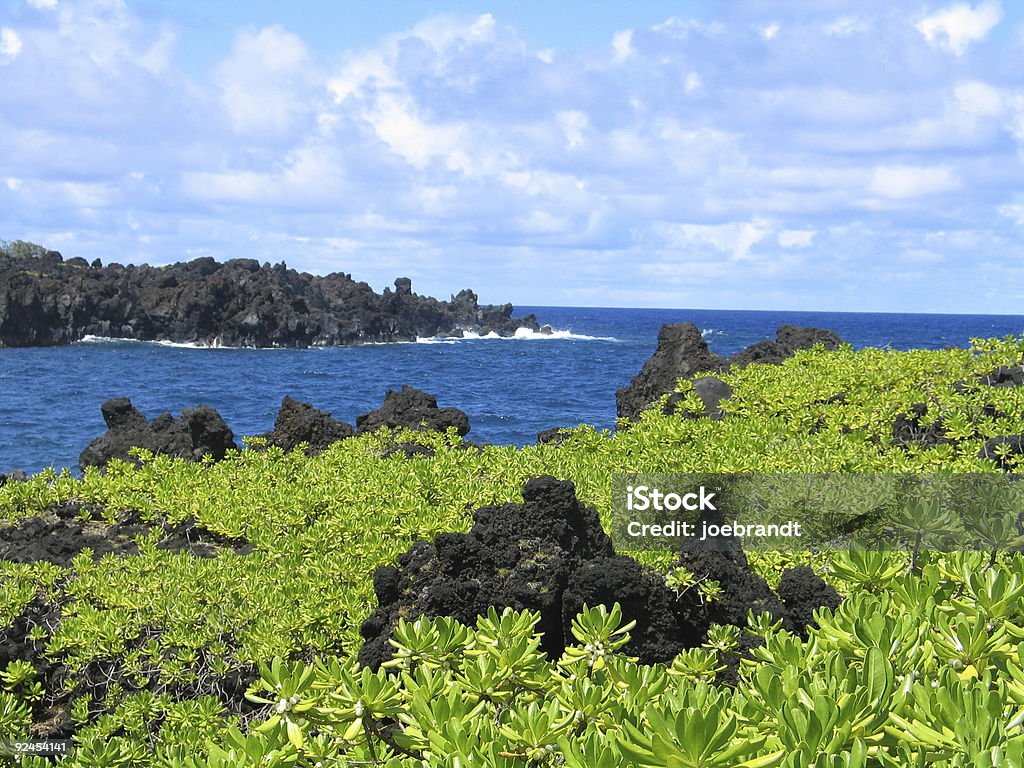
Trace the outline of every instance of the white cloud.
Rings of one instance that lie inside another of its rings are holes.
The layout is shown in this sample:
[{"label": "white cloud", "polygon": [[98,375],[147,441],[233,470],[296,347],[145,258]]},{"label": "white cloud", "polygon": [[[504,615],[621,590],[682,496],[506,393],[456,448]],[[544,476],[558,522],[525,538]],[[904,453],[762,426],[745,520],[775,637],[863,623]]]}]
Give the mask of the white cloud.
[{"label": "white cloud", "polygon": [[632,45],[632,41],[634,33],[632,29],[617,31],[612,37],[613,58],[616,63],[621,63],[631,56],[633,52]]},{"label": "white cloud", "polygon": [[[189,252],[279,260],[310,270],[342,269],[383,287],[413,254],[426,254],[417,286],[463,274],[495,298],[557,304],[581,298],[635,302],[640,293],[617,285],[623,269],[678,277],[678,288],[658,284],[662,305],[684,305],[693,280],[706,280],[705,306],[776,305],[855,309],[862,293],[878,309],[905,307],[899,285],[877,289],[891,261],[919,262],[933,305],[945,302],[944,283],[981,297],[986,289],[967,253],[982,251],[995,266],[986,281],[1024,294],[1024,274],[1010,275],[1024,209],[1009,193],[1024,175],[1024,135],[1024,87],[1016,79],[1013,45],[975,45],[980,27],[957,29],[936,12],[928,29],[933,46],[972,53],[972,60],[929,55],[916,6],[828,2],[824,11],[800,12],[791,0],[760,0],[714,8],[703,22],[673,19],[651,28],[627,29],[593,44],[535,50],[498,16],[435,17],[357,50],[334,50],[300,27],[245,27],[215,65],[183,71],[194,33],[188,25],[135,11],[119,0],[61,2],[55,14],[26,14],[17,66],[0,67],[0,231],[33,233],[46,244],[75,230],[75,253],[92,257],[119,249],[166,264]],[[979,14],[998,5],[932,0]]]},{"label": "white cloud", "polygon": [[12,28],[4,27],[0,29],[0,63],[7,63],[17,58],[21,51],[23,46],[19,35]]},{"label": "white cloud", "polygon": [[868,187],[869,192],[879,197],[895,200],[902,200],[940,194],[959,188],[960,182],[949,167],[922,167],[898,165],[876,167]]},{"label": "white cloud", "polygon": [[982,40],[1001,20],[1003,15],[1000,3],[994,0],[989,0],[974,7],[966,3],[957,4],[924,18],[916,25],[917,29],[932,46],[946,49],[958,56],[962,56],[970,44]]},{"label": "white cloud", "polygon": [[777,240],[778,244],[784,248],[806,248],[812,245],[816,232],[815,230],[784,230],[778,233]]},{"label": "white cloud", "polygon": [[489,42],[494,40],[497,32],[495,17],[489,12],[481,15],[468,25],[461,22],[457,17],[445,15],[432,17],[415,25],[410,32],[410,36],[429,43],[437,50],[443,50],[455,44],[466,42]]},{"label": "white cloud", "polygon": [[778,22],[773,22],[759,29],[762,37],[766,40],[770,40],[775,38],[782,27]]},{"label": "white cloud", "polygon": [[825,26],[825,32],[827,36],[842,37],[848,37],[856,34],[868,32],[871,27],[867,21],[855,16],[844,16],[836,19]]},{"label": "white cloud", "polygon": [[219,65],[216,78],[221,92],[221,102],[232,127],[239,133],[264,134],[282,134],[290,130],[310,112],[308,99],[313,75],[306,46],[298,36],[276,25],[256,30],[246,30],[237,34],[231,54]]},{"label": "white cloud", "polygon": [[566,147],[571,150],[582,147],[585,143],[584,132],[590,127],[590,121],[586,114],[577,110],[569,110],[556,113],[556,119],[565,136]]},{"label": "white cloud", "polygon": [[1010,219],[1019,226],[1024,226],[1024,205],[1018,204],[1007,204],[999,207],[998,212],[1003,216]]},{"label": "white cloud", "polygon": [[771,234],[771,227],[766,221],[759,219],[748,221],[712,225],[702,224],[680,223],[667,225],[660,228],[670,242],[678,246],[701,244],[709,245],[717,251],[727,255],[733,260],[741,260],[749,256],[752,248]]},{"label": "white cloud", "polygon": [[955,99],[958,107],[962,110],[971,114],[986,117],[995,116],[1001,113],[1004,107],[1004,99],[999,89],[983,82],[977,81],[972,81],[957,85],[954,92]]},{"label": "white cloud", "polygon": [[39,10],[51,10],[56,8],[58,4],[58,0],[27,0],[28,4],[32,7]]}]

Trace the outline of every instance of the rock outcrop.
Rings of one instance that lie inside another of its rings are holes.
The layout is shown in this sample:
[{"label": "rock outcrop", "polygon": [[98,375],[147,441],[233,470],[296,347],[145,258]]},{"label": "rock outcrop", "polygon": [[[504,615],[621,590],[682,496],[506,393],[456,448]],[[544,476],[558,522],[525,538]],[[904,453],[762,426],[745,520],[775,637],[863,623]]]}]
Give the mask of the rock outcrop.
[{"label": "rock outcrop", "polygon": [[81,259],[64,260],[58,252],[13,255],[0,249],[0,347],[48,346],[72,343],[88,335],[143,340],[162,340],[218,346],[293,347],[348,345],[368,342],[411,341],[419,337],[459,335],[463,329],[509,336],[521,327],[539,330],[535,317],[512,318],[512,305],[480,306],[474,292],[465,289],[446,302],[414,294],[409,278],[397,278],[394,291],[386,289],[381,293],[341,272],[319,277],[287,268],[283,262],[274,266],[249,259],[234,259],[222,264],[208,257],[164,267],[87,264]]},{"label": "rock outcrop", "polygon": [[1024,435],[1009,435],[990,438],[978,452],[978,458],[993,460],[999,468],[1009,472],[1015,468],[1015,464],[1024,454]]},{"label": "rock outcrop", "polygon": [[158,454],[198,461],[209,455],[218,460],[223,459],[228,450],[237,449],[232,432],[215,409],[204,406],[185,409],[177,419],[169,413],[164,413],[149,422],[134,406],[128,398],[115,398],[104,402],[100,409],[109,431],[90,442],[80,456],[79,463],[81,469],[91,466],[104,466],[113,458],[136,461],[129,453],[131,447],[140,447]]},{"label": "rock outcrop", "polygon": [[474,524],[468,534],[442,534],[432,542],[418,542],[399,558],[397,566],[382,566],[374,572],[373,583],[379,606],[361,628],[364,644],[359,655],[360,662],[375,669],[394,654],[388,641],[399,618],[410,620],[417,616],[451,616],[470,626],[490,607],[534,610],[542,615],[537,630],[543,633],[541,649],[555,659],[572,640],[570,623],[584,605],[621,603],[624,621],[637,621],[624,652],[638,657],[643,663],[668,662],[682,649],[703,643],[712,620],[744,625],[748,608],[768,610],[784,619],[790,628],[801,629],[814,607],[828,603],[828,596],[817,602],[814,590],[793,590],[793,605],[784,604],[750,568],[738,544],[718,550],[690,550],[682,555],[682,563],[702,576],[719,580],[724,598],[708,605],[695,589],[677,594],[656,571],[618,553],[602,528],[596,511],[577,500],[573,483],[547,476],[529,480],[522,490],[523,503],[481,507],[474,513]]},{"label": "rock outcrop", "polygon": [[[733,366],[745,366],[751,363],[765,363],[778,364],[798,351],[820,343],[828,349],[837,349],[844,341],[832,331],[788,325],[778,327],[775,340],[765,340],[752,345],[730,357],[720,356],[710,351],[698,327],[691,322],[674,324],[664,324],[659,332],[657,349],[627,387],[619,388],[616,393],[617,413],[620,418],[636,419],[645,408],[664,394],[673,393],[679,378],[690,378],[702,373],[712,374],[727,371]],[[721,416],[717,403],[731,394],[726,384],[715,376],[701,378],[703,389],[697,390],[705,405],[705,415],[714,418]],[[670,398],[667,407],[670,413],[680,398]]]},{"label": "rock outcrop", "polygon": [[277,446],[288,452],[301,443],[307,443],[307,454],[312,455],[319,453],[335,442],[352,436],[356,432],[351,425],[334,419],[330,413],[319,410],[310,404],[285,396],[276,418],[273,430],[263,435],[267,441],[267,445]]},{"label": "rock outcrop", "polygon": [[416,430],[444,431],[454,426],[460,436],[466,435],[470,429],[468,417],[464,412],[456,408],[438,408],[436,397],[406,385],[399,391],[388,389],[381,408],[359,415],[356,420],[357,431],[362,434],[383,427],[405,427]]}]

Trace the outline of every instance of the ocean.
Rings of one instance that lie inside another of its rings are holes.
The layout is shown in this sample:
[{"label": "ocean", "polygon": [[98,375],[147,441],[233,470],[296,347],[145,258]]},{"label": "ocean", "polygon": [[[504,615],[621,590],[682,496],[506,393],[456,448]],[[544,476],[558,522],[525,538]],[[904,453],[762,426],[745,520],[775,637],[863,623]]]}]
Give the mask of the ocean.
[{"label": "ocean", "polygon": [[386,389],[407,384],[436,395],[439,405],[457,407],[467,412],[472,429],[467,438],[478,442],[523,445],[535,442],[538,430],[587,423],[604,430],[615,427],[615,388],[627,385],[653,352],[662,323],[691,321],[701,328],[711,350],[727,356],[761,339],[774,337],[777,326],[788,323],[833,330],[856,347],[933,348],[968,345],[971,338],[1024,334],[1024,316],[535,307],[516,307],[516,316],[532,312],[557,331],[552,336],[526,335],[511,339],[477,338],[300,350],[195,348],[154,343],[95,339],[57,348],[0,349],[0,471],[71,467],[77,473],[78,455],[90,440],[106,431],[99,405],[108,398],[126,396],[149,418],[204,403],[218,410],[238,437],[270,431],[283,396],[291,395],[354,425],[356,416],[380,406]]}]

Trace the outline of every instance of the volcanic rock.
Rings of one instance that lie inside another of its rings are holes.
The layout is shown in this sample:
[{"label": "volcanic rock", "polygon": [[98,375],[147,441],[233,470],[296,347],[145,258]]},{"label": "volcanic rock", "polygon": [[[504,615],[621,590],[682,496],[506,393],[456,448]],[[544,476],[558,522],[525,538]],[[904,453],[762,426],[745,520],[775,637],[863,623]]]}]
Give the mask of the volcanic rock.
[{"label": "volcanic rock", "polygon": [[397,428],[404,427],[415,430],[444,431],[453,426],[461,437],[470,431],[469,419],[464,412],[456,408],[439,408],[434,396],[411,387],[405,384],[401,391],[387,390],[382,407],[358,416],[356,422],[357,432],[361,434],[383,427]]},{"label": "volcanic rock", "polygon": [[762,363],[779,364],[800,349],[808,349],[818,343],[830,350],[836,350],[843,344],[843,340],[832,331],[791,325],[786,324],[778,327],[775,341],[766,340],[750,346],[730,357],[731,364],[741,366],[753,363]]},{"label": "volcanic rock", "polygon": [[28,480],[28,475],[23,470],[15,469],[8,474],[0,473],[0,487],[9,482],[23,482]]},{"label": "volcanic rock", "polygon": [[930,448],[938,445],[952,442],[945,434],[942,418],[938,418],[927,426],[921,425],[921,420],[927,415],[928,407],[926,403],[914,403],[911,407],[910,413],[898,414],[893,423],[892,430],[892,442],[896,447],[906,448],[915,443],[919,444],[924,448]]},{"label": "volcanic rock", "polygon": [[[674,567],[682,566],[691,573],[698,583],[706,580],[717,581],[722,591],[721,597],[704,605],[704,621],[708,623],[730,624],[745,627],[748,610],[770,613],[775,619],[783,619],[785,629],[794,629],[785,605],[771,589],[765,580],[753,571],[738,540],[733,536],[708,537],[704,540],[697,536],[685,540],[680,556]],[[708,511],[703,513],[697,524],[697,530],[702,531],[704,524],[721,526],[726,520],[720,512]]]},{"label": "volcanic rock", "polygon": [[217,346],[294,347],[348,345],[368,342],[413,341],[418,337],[450,335],[462,328],[511,336],[521,327],[540,330],[534,315],[513,319],[511,304],[479,306],[476,294],[467,288],[447,302],[414,294],[408,277],[395,280],[395,290],[376,294],[369,285],[340,272],[319,277],[289,269],[283,262],[273,266],[250,259],[234,259],[221,264],[208,257],[164,267],[84,264],[78,259],[64,261],[59,253],[39,248],[11,252],[0,249],[0,347],[45,346],[73,343],[88,335],[143,340],[159,340]]},{"label": "volcanic rock", "polygon": [[544,430],[537,433],[537,444],[546,444],[559,445],[570,437],[571,433],[562,428],[557,427]]},{"label": "volcanic rock", "polygon": [[[636,419],[644,408],[666,393],[674,393],[678,379],[690,378],[699,373],[717,373],[726,371],[733,366],[745,366],[752,363],[778,364],[798,351],[820,343],[827,349],[836,349],[843,343],[842,339],[831,331],[788,325],[778,327],[775,340],[765,340],[752,345],[730,357],[722,357],[710,351],[697,326],[691,322],[676,324],[664,324],[659,332],[657,349],[628,387],[617,389],[617,413],[620,418]],[[713,376],[704,384],[706,391],[698,393],[705,402],[705,415],[711,418],[720,418],[722,413],[718,406],[720,400],[732,394],[723,390],[724,382]],[[670,413],[681,398],[670,398],[666,408]]]},{"label": "volcanic rock", "polygon": [[823,607],[833,611],[839,606],[841,599],[839,593],[816,574],[810,567],[803,566],[784,570],[777,592],[787,611],[790,619],[800,633],[806,638],[808,628],[817,626],[812,613],[819,608]]},{"label": "volcanic rock", "polygon": [[579,503],[572,483],[547,476],[529,480],[523,488],[523,503],[480,507],[469,534],[441,534],[431,543],[419,541],[398,559],[398,566],[382,566],[375,571],[373,581],[378,607],[360,629],[365,642],[359,656],[360,662],[375,669],[392,656],[394,648],[387,642],[399,618],[410,620],[418,616],[450,616],[470,626],[490,607],[537,610],[541,615],[538,630],[543,633],[541,649],[554,659],[573,641],[570,623],[584,606],[621,604],[624,621],[637,621],[623,652],[638,657],[642,663],[668,662],[683,649],[702,644],[712,621],[745,626],[748,609],[765,610],[785,620],[787,628],[802,629],[815,607],[831,604],[831,593],[799,574],[788,579],[796,585],[788,590],[785,605],[751,569],[736,539],[687,546],[679,561],[699,579],[715,579],[721,586],[723,598],[707,604],[696,589],[677,594],[656,571],[616,552],[594,509]]},{"label": "volcanic rock", "polygon": [[[715,376],[705,376],[692,380],[693,388],[705,407],[701,416],[714,420],[719,420],[724,417],[724,412],[720,405],[721,401],[730,397],[733,391],[730,385]],[[684,395],[674,392],[669,397],[665,406],[665,413],[673,413],[680,402],[684,399]]]},{"label": "volcanic rock", "polygon": [[[994,460],[1001,469],[1007,471],[1013,469],[1009,460],[1024,455],[1024,435],[1010,435],[997,437],[988,440],[980,450],[977,458]],[[1004,451],[1008,452],[1004,455],[999,455]],[[1002,449],[1001,446],[1008,446]]]},{"label": "volcanic rock", "polygon": [[679,378],[689,377],[697,373],[709,371],[718,372],[727,368],[727,360],[709,351],[699,328],[691,322],[677,324],[664,324],[659,331],[656,351],[634,378],[628,387],[618,389],[616,393],[618,416],[622,418],[636,418],[645,407],[662,395],[674,391]]},{"label": "volcanic rock", "polygon": [[535,610],[541,613],[538,631],[543,632],[541,648],[551,657],[560,656],[570,635],[571,621],[585,601],[589,604],[621,602],[625,619],[639,622],[626,651],[649,661],[668,661],[684,646],[684,638],[700,637],[707,628],[679,626],[676,596],[656,572],[616,553],[594,510],[578,502],[573,484],[547,476],[529,480],[523,488],[523,503],[481,507],[474,515],[474,525],[468,534],[441,534],[432,543],[418,542],[399,558],[398,567],[378,567],[373,579],[379,607],[361,628],[365,642],[359,656],[360,663],[376,668],[394,654],[388,640],[399,617],[451,616],[471,626],[490,607]]},{"label": "volcanic rock", "polygon": [[285,396],[275,420],[274,429],[264,435],[268,445],[275,445],[289,452],[300,443],[308,443],[307,454],[314,455],[321,452],[333,443],[352,436],[355,431],[351,425],[334,419],[329,412],[319,410],[307,403]]},{"label": "volcanic rock", "polygon": [[206,406],[185,409],[177,419],[165,412],[150,422],[134,407],[128,398],[115,398],[102,403],[101,410],[108,429],[104,435],[93,440],[80,455],[79,464],[83,470],[89,466],[103,467],[113,458],[137,462],[129,453],[131,447],[144,448],[158,455],[165,455],[197,461],[211,455],[215,460],[223,459],[228,449],[237,449],[231,430],[215,410]]},{"label": "volcanic rock", "polygon": [[978,378],[979,383],[989,386],[996,387],[1015,387],[1024,385],[1024,367],[1019,365],[1015,366],[1001,366],[988,373]]}]

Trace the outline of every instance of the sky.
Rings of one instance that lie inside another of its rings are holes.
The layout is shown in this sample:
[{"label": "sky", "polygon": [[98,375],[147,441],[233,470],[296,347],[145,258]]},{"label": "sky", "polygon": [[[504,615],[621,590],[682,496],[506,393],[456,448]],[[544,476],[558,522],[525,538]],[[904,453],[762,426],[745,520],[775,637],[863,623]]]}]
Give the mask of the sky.
[{"label": "sky", "polygon": [[148,0],[5,0],[0,3],[0,240],[29,240],[90,261],[166,264],[204,256],[257,259],[319,274],[343,271],[381,291],[399,276],[412,277],[414,292],[443,298],[471,286],[486,304],[1024,314],[1024,3],[994,0],[664,2],[405,0],[282,3]]}]

